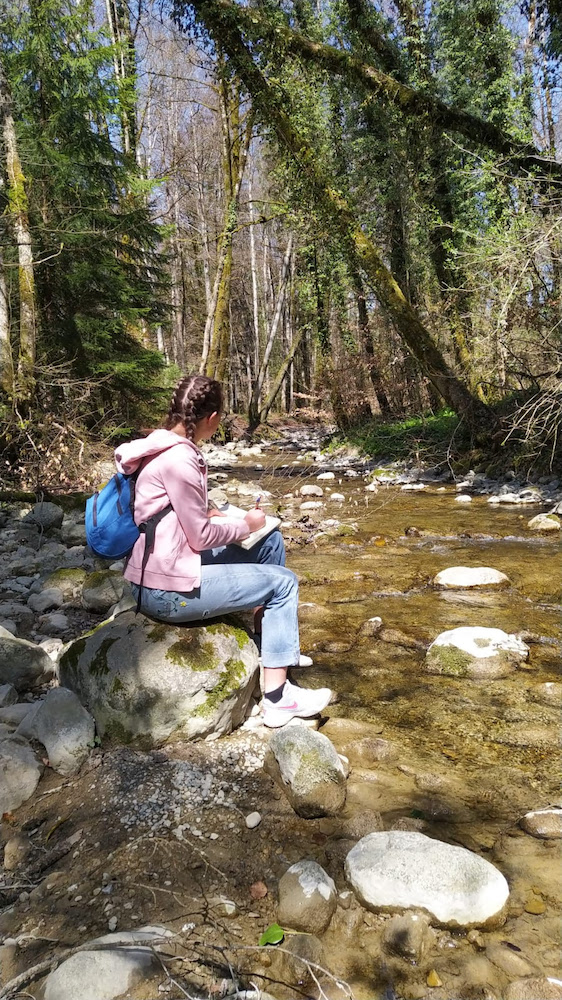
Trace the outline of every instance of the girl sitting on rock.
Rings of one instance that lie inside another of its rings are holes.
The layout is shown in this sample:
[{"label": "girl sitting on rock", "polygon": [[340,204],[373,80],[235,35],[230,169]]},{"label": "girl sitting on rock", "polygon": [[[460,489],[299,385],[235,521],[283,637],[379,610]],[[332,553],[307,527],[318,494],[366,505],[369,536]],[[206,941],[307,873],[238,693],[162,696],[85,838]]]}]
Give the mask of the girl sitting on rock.
[{"label": "girl sitting on rock", "polygon": [[165,425],[148,436],[117,447],[115,454],[118,471],[128,474],[136,473],[134,518],[139,525],[171,504],[172,510],[156,524],[154,544],[143,565],[145,535],[141,533],[128,560],[124,573],[145,614],[157,620],[178,624],[260,608],[255,620],[261,619],[261,652],[264,671],[264,724],[278,728],[294,717],[311,718],[327,706],[331,696],[330,689],[307,689],[296,686],[286,679],[289,666],[311,664],[310,659],[300,655],[297,614],[298,584],[295,574],[285,567],[285,549],[281,533],[277,529],[248,550],[230,543],[242,540],[266,523],[263,510],[251,509],[237,522],[221,523],[220,512],[208,510],[206,463],[198,445],[217,431],[223,412],[223,395],[220,383],[203,375],[188,375],[180,380],[173,395]]}]

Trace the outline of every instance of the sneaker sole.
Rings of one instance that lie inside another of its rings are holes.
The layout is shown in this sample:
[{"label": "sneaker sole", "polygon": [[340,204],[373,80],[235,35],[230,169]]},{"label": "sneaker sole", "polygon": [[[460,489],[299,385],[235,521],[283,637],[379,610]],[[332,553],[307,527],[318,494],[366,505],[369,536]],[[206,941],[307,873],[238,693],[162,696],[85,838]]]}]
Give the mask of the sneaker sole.
[{"label": "sneaker sole", "polygon": [[331,695],[331,691],[324,704],[320,707],[310,711],[286,710],[272,708],[268,708],[263,717],[263,724],[268,728],[280,728],[295,718],[312,718],[320,713],[326,708],[330,701]]}]

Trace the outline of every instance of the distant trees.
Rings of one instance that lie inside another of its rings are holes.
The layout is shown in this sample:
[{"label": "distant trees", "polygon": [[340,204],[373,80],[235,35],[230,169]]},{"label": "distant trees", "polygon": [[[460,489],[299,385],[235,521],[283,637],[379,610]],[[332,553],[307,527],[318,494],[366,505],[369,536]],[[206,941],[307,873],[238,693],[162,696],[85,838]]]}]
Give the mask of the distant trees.
[{"label": "distant trees", "polygon": [[159,393],[183,368],[206,371],[228,382],[229,405],[255,428],[274,409],[329,406],[339,426],[450,406],[474,434],[497,429],[497,404],[518,398],[527,417],[517,417],[499,431],[551,446],[559,381],[562,261],[560,212],[560,122],[554,83],[562,56],[558,28],[550,0],[522,0],[520,9],[504,0],[396,0],[380,5],[372,0],[267,0],[250,6],[238,0],[173,0],[177,24],[156,15],[152,0],[131,8],[125,0],[75,6],[68,0],[21,0],[0,33],[0,108],[3,230],[0,239],[0,351],[5,412],[24,421],[37,405],[47,412],[55,396],[93,426],[122,427],[149,417]]}]

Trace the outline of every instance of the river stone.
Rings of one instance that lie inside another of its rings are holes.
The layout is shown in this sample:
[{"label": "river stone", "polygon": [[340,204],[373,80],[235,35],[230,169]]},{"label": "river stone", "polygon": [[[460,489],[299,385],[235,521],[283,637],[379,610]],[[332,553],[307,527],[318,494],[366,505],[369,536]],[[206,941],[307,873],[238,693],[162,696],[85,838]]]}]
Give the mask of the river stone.
[{"label": "river stone", "polygon": [[181,627],[153,621],[126,611],[68,646],[61,656],[59,667],[61,684],[75,692],[94,717],[99,734],[145,748],[161,745],[171,738],[187,739],[227,733],[242,722],[254,688],[258,662],[257,648],[244,630],[221,622],[204,627]]},{"label": "river stone", "polygon": [[52,528],[60,528],[63,522],[64,514],[62,508],[55,504],[50,502],[41,502],[34,505],[30,511],[23,519],[23,523],[34,524],[39,526],[45,530]]},{"label": "river stone", "polygon": [[457,503],[470,503],[472,502],[472,498],[470,495],[466,494],[458,494],[455,499]]},{"label": "river stone", "polygon": [[537,838],[544,839],[558,839],[562,838],[562,808],[558,807],[550,807],[538,810],[531,811],[524,815],[518,823],[524,831]]},{"label": "river stone", "polygon": [[85,569],[78,567],[73,568],[65,568],[57,569],[47,577],[43,584],[43,589],[56,588],[62,592],[63,596],[66,601],[75,599],[81,597],[83,585],[88,575]]},{"label": "river stone", "polygon": [[444,674],[449,676],[493,679],[505,677],[514,671],[517,665],[528,658],[529,647],[514,635],[505,633],[501,629],[464,626],[441,633],[429,647],[426,655],[425,666],[426,671],[431,674]]},{"label": "river stone", "polygon": [[0,686],[0,708],[6,707],[15,704],[17,701],[17,692],[15,688],[12,684],[4,684]]},{"label": "river stone", "polygon": [[13,811],[30,798],[38,784],[41,774],[41,770],[31,747],[25,742],[15,738],[3,740],[0,744],[0,814]]},{"label": "river stone", "polygon": [[83,585],[82,594],[82,604],[84,608],[94,611],[106,612],[124,596],[125,582],[121,573],[107,570],[101,570],[88,575]]},{"label": "river stone", "polygon": [[40,594],[31,594],[27,602],[28,606],[31,610],[40,614],[53,608],[58,608],[62,606],[64,602],[64,596],[61,590],[55,587],[51,587],[44,589]]},{"label": "river stone", "polygon": [[494,586],[509,584],[509,579],[504,573],[489,567],[467,567],[459,566],[448,568],[438,573],[433,580],[434,585],[448,589]]},{"label": "river stone", "polygon": [[514,980],[506,988],[504,996],[504,1000],[562,1000],[562,980],[548,977],[537,977]]},{"label": "river stone", "polygon": [[555,531],[559,531],[561,527],[561,521],[555,514],[549,513],[551,514],[539,514],[528,521],[528,528],[535,531],[542,531],[546,532]]},{"label": "river stone", "polygon": [[317,480],[331,480],[335,479],[335,475],[332,471],[328,471],[326,472],[320,473],[320,474],[316,476]]},{"label": "river stone", "polygon": [[50,766],[58,773],[67,776],[76,772],[88,755],[93,744],[95,732],[94,720],[81,704],[75,693],[63,687],[49,689],[44,700],[38,703],[37,708],[25,718],[16,733],[30,739],[35,739],[42,743],[47,752]]},{"label": "river stone", "polygon": [[417,909],[425,912],[438,924],[453,927],[465,927],[491,925],[501,920],[502,911],[509,894],[508,885],[503,875],[490,863],[466,849],[434,840],[420,833],[396,831],[372,833],[362,839],[347,855],[345,866],[346,875],[360,901],[369,909],[376,911],[381,909],[402,910]]},{"label": "river stone", "polygon": [[276,996],[285,1000],[295,1000],[295,998],[316,994],[314,977],[318,978],[319,972],[318,967],[326,969],[327,963],[322,944],[318,937],[312,934],[298,933],[287,937],[280,951],[269,949],[268,956],[272,962],[267,970],[268,978],[275,983]]},{"label": "river stone", "polygon": [[328,926],[337,905],[337,895],[335,883],[319,864],[311,860],[302,860],[291,866],[282,877],[279,883],[279,902],[277,914],[278,923],[282,926],[314,934],[322,934]]},{"label": "river stone", "polygon": [[299,726],[288,726],[273,733],[264,761],[264,768],[283,789],[297,815],[309,818],[338,814],[344,804],[346,795],[346,780],[344,766],[332,743],[326,736]]},{"label": "river stone", "polygon": [[71,956],[47,977],[44,987],[44,1000],[96,1000],[112,1000],[125,994],[160,966],[156,957],[148,947],[117,948],[100,951],[84,951]]},{"label": "river stone", "polygon": [[304,511],[317,509],[323,507],[323,501],[306,501],[300,504],[300,510]]},{"label": "river stone", "polygon": [[62,524],[61,533],[62,540],[67,546],[85,545],[87,544],[87,540],[85,524],[81,523],[67,522]]},{"label": "river stone", "polygon": [[33,643],[23,639],[15,637],[8,631],[0,627],[0,683],[11,683],[19,691],[27,690],[40,684],[48,677],[52,675],[53,663],[43,649]]},{"label": "river stone", "polygon": [[300,491],[301,496],[310,496],[323,497],[323,491],[321,487],[315,485],[308,484],[301,486]]},{"label": "river stone", "polygon": [[22,722],[35,708],[34,704],[29,702],[19,702],[3,707],[0,711],[0,722],[17,728]]},{"label": "river stone", "polygon": [[424,914],[412,913],[396,914],[385,924],[383,934],[383,943],[385,950],[399,955],[411,962],[418,963],[433,943],[435,938],[435,933],[430,927],[428,917]]}]

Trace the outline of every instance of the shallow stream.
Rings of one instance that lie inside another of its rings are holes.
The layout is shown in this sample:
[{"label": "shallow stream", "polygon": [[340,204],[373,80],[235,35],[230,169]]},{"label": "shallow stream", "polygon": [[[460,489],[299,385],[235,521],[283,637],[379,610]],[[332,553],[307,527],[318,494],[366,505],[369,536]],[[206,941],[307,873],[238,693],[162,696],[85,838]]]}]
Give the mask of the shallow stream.
[{"label": "shallow stream", "polygon": [[[439,968],[482,998],[505,988],[506,969],[512,980],[517,962],[494,965],[498,944],[521,959],[519,974],[559,974],[560,841],[539,840],[524,834],[517,824],[524,812],[559,802],[560,670],[560,551],[558,535],[538,535],[527,527],[529,519],[549,506],[490,505],[485,496],[474,496],[470,504],[457,503],[455,485],[429,484],[419,491],[402,491],[399,485],[380,486],[377,494],[366,492],[363,476],[349,478],[337,471],[335,480],[317,482],[318,468],[305,463],[287,463],[287,456],[268,453],[268,471],[232,470],[233,479],[247,479],[272,492],[270,509],[279,508],[289,543],[288,565],[298,573],[301,583],[301,649],[314,657],[314,667],[299,671],[299,681],[331,686],[338,694],[324,730],[352,760],[348,811],[375,810],[381,813],[385,828],[415,828],[483,855],[503,871],[512,889],[507,924],[474,947],[463,935],[444,934]],[[522,635],[530,648],[529,662],[505,679],[480,681],[428,675],[423,669],[425,648],[440,632],[463,625],[495,627]],[[371,1000],[375,984],[389,996],[432,996],[449,1000],[451,986],[427,990],[425,974],[416,969],[404,980],[403,962],[376,975],[340,954],[337,967],[348,974],[358,1000]],[[506,573],[511,584],[505,589],[443,591],[431,585],[436,572],[451,566],[489,566]],[[379,759],[362,761],[352,746],[361,739],[361,730],[345,730],[343,719],[364,723],[366,734],[381,733]],[[322,507],[303,511],[299,491],[304,483],[323,487]],[[373,637],[359,634],[360,625],[376,615],[382,617],[383,629]],[[330,501],[330,491],[345,495],[343,501]],[[341,522],[326,526],[326,519]],[[337,954],[337,933],[332,943]]]}]

